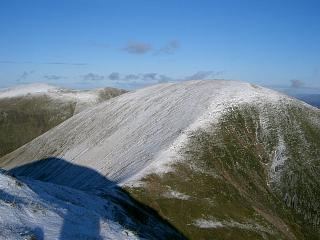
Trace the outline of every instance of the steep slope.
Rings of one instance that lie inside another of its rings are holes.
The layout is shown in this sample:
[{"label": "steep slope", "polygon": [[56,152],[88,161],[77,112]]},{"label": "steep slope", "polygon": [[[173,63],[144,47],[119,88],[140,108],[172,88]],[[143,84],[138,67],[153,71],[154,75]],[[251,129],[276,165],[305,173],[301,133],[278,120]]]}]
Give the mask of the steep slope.
[{"label": "steep slope", "polygon": [[95,105],[103,101],[121,94],[125,91],[112,88],[100,89],[92,91],[79,91],[63,89],[44,84],[32,84],[28,85],[23,85],[12,88],[0,90],[0,157],[14,150],[69,118],[75,114],[87,108]]},{"label": "steep slope", "polygon": [[[9,175],[5,171],[0,171],[0,239],[12,240],[25,239],[78,239],[76,240],[98,239],[184,239],[173,229],[164,223],[158,218],[144,211],[140,211],[131,204],[130,200],[122,201],[118,198],[122,196],[114,191],[103,198],[74,189],[21,177],[17,179]],[[130,206],[137,211],[138,218],[128,210]],[[144,218],[145,222],[140,220]]]},{"label": "steep slope", "polygon": [[24,175],[84,190],[107,185],[93,175],[80,173],[63,165],[38,160],[54,156],[82,166],[90,166],[112,181],[123,186],[139,200],[153,208],[184,234],[193,239],[206,239],[210,238],[227,239],[318,239],[320,222],[319,213],[320,166],[319,162],[320,140],[320,114],[319,110],[297,100],[267,89],[245,83],[232,81],[192,81],[179,84],[164,84],[143,89],[123,95],[82,112],[0,160],[0,165],[19,175]]}]

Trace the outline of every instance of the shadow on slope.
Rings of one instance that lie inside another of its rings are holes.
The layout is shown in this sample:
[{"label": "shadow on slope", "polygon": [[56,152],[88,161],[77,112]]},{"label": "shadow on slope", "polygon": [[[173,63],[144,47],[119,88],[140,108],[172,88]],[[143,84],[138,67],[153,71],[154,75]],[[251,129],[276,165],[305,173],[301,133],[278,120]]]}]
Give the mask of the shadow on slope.
[{"label": "shadow on slope", "polygon": [[[30,177],[34,179],[71,187],[98,196],[111,202],[117,206],[117,210],[114,214],[117,221],[125,228],[136,233],[138,237],[150,239],[187,239],[177,229],[159,215],[157,211],[143,204],[131,197],[129,193],[96,171],[87,167],[76,165],[63,159],[52,157],[27,164],[14,168],[9,171],[13,176],[21,176]],[[70,239],[69,233],[71,229],[77,228],[70,220],[67,213],[64,217],[64,222],[61,231],[59,239]],[[90,235],[96,236],[96,239],[101,239],[100,232],[100,218],[91,219],[91,224],[88,226]],[[80,185],[73,181],[71,176],[81,175],[83,180],[83,185]],[[28,185],[36,194],[37,190],[32,185]]]}]

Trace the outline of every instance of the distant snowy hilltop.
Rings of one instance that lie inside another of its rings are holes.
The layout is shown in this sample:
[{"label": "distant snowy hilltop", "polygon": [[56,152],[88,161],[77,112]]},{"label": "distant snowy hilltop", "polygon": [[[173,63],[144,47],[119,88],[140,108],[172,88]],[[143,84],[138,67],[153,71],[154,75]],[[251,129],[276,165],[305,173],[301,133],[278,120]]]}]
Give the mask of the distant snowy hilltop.
[{"label": "distant snowy hilltop", "polygon": [[0,89],[0,99],[7,98],[12,98],[23,97],[30,96],[28,97],[46,96],[56,100],[65,101],[73,101],[77,103],[76,112],[79,112],[84,109],[111,97],[115,95],[126,92],[127,91],[114,88],[103,88],[95,90],[72,90],[64,88],[60,88],[55,86],[39,83],[32,84],[20,85],[13,87],[5,89]]},{"label": "distant snowy hilltop", "polygon": [[[67,189],[84,194],[98,202],[97,209],[102,203],[97,198],[115,202],[125,210],[125,215],[133,221],[141,221],[145,228],[141,231],[149,236],[143,236],[135,227],[127,232],[127,238],[167,239],[178,238],[203,239],[319,239],[320,211],[319,199],[320,193],[320,110],[296,99],[266,88],[237,81],[214,80],[210,81],[187,81],[179,84],[171,83],[161,84],[126,93],[86,108],[43,134],[0,159],[0,167],[8,171],[7,181],[16,177],[20,181],[43,186],[42,190],[54,195],[61,193],[45,189],[46,184],[51,184],[53,189]],[[32,90],[34,94],[46,93],[53,96],[77,96],[75,92],[42,86]],[[118,216],[110,218],[118,232],[109,231],[122,237],[126,224]],[[50,229],[32,221],[24,220],[26,226],[40,227],[44,235],[48,239]],[[159,221],[162,233],[155,237],[149,227]],[[0,202],[0,206],[9,214],[23,215],[21,208],[11,210]],[[19,89],[4,91],[1,96],[17,96]],[[2,185],[3,196],[16,194],[14,188],[6,189]],[[108,239],[108,231],[101,226],[100,237]],[[59,219],[68,217],[58,206],[51,214],[61,211]],[[137,218],[146,208],[148,217],[143,219]],[[51,208],[35,197],[47,212]],[[71,221],[71,228],[81,227],[78,222]],[[77,239],[87,239],[84,231]],[[64,201],[74,201],[66,194]],[[17,227],[7,234],[13,234]],[[7,221],[3,217],[1,225]]]}]

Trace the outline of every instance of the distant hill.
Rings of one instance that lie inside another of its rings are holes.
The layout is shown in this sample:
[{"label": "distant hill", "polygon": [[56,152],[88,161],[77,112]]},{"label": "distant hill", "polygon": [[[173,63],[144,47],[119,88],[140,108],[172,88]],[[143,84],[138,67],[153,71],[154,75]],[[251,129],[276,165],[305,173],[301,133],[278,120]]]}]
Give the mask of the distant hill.
[{"label": "distant hill", "polygon": [[23,85],[7,89],[0,90],[0,157],[14,150],[61,123],[75,114],[89,107],[111,98],[119,95],[125,92],[124,90],[112,88],[99,89],[90,91],[79,91],[59,88],[45,84],[32,84],[28,85]]}]

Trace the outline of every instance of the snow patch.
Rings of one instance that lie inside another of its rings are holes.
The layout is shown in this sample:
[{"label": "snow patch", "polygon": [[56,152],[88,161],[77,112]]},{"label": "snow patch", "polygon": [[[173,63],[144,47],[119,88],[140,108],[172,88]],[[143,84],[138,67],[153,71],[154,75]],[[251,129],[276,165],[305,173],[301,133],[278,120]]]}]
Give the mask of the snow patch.
[{"label": "snow patch", "polygon": [[173,190],[170,189],[169,191],[163,194],[163,196],[167,198],[171,198],[183,200],[188,200],[192,197],[190,196],[185,194],[177,191]]},{"label": "snow patch", "polygon": [[219,228],[224,227],[224,223],[223,225],[222,222],[209,220],[201,219],[197,219],[194,223],[194,225],[200,228]]},{"label": "snow patch", "polygon": [[277,146],[275,150],[274,151],[270,169],[269,174],[271,184],[272,183],[279,183],[282,174],[283,168],[287,159],[286,154],[286,148],[283,137],[282,135],[279,135],[279,141]]}]

